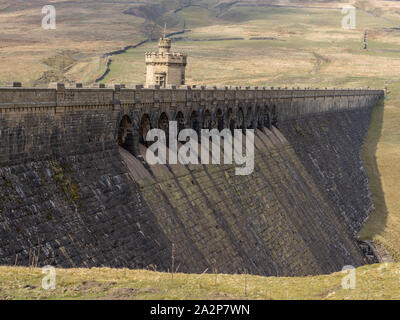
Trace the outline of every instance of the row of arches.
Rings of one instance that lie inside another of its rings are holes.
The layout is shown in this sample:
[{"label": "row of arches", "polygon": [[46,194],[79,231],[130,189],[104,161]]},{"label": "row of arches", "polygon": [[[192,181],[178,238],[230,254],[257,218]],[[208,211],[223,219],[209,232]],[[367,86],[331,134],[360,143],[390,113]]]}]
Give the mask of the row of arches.
[{"label": "row of arches", "polygon": [[233,108],[229,108],[224,112],[222,108],[218,108],[212,113],[208,108],[202,112],[194,110],[185,117],[183,111],[179,111],[174,115],[169,115],[165,112],[161,112],[158,118],[152,119],[148,113],[143,113],[138,121],[134,123],[129,115],[123,115],[119,123],[117,143],[134,154],[138,153],[134,145],[138,142],[147,146],[146,137],[147,133],[150,129],[157,128],[162,129],[168,136],[169,126],[169,121],[176,121],[177,125],[178,133],[185,128],[190,128],[200,133],[201,129],[217,129],[220,131],[227,128],[233,131],[235,129],[261,129],[277,125],[276,106],[274,104],[270,109],[267,105],[262,108],[259,106],[245,108],[241,106],[235,112]]}]

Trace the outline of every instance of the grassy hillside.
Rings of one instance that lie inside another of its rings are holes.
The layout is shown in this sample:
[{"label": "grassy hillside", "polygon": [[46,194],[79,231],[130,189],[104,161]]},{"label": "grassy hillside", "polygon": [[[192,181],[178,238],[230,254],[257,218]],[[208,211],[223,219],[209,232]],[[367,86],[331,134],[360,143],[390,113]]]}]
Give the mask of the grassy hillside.
[{"label": "grassy hillside", "polygon": [[[167,17],[163,18],[164,14],[168,17],[168,12],[179,6],[180,1],[170,0],[149,1],[123,0],[118,1],[110,0],[75,0],[71,1],[55,0],[50,2],[56,9],[56,30],[43,30],[42,25],[42,6],[50,4],[45,0],[17,1],[0,0],[0,63],[0,85],[5,85],[15,81],[22,81],[24,85],[46,85],[52,81],[77,81],[87,83],[93,82],[104,70],[104,60],[100,55],[140,41],[154,34],[159,34],[164,23],[157,20],[168,21],[172,29],[176,28],[179,21]],[[73,64],[66,68],[62,68],[62,64],[48,65],[48,61],[57,59],[66,53],[71,51],[75,52]],[[145,9],[153,5],[159,5],[160,9],[156,11],[160,16],[152,16],[153,10]]]},{"label": "grassy hillside", "polygon": [[285,278],[252,276],[248,275],[178,274],[161,273],[141,270],[96,268],[92,269],[56,269],[56,290],[42,290],[42,280],[45,275],[38,268],[0,267],[1,281],[0,299],[400,299],[399,282],[400,264],[386,264],[384,265],[370,265],[356,269],[356,276],[355,289],[342,289],[342,278],[348,275],[340,272],[329,275],[300,278]]},{"label": "grassy hillside", "polygon": [[[179,41],[174,44],[174,50],[186,52],[189,56],[188,69],[187,73],[188,83],[199,84],[246,84],[284,86],[352,86],[373,85],[381,88],[385,82],[398,74],[400,65],[397,57],[400,50],[399,32],[392,30],[393,24],[382,18],[376,18],[360,10],[357,14],[357,30],[345,30],[341,28],[341,10],[329,8],[285,8],[263,7],[256,9],[252,7],[234,7],[207,26],[197,26],[199,21],[194,20],[195,12],[202,18],[205,8],[191,7],[178,12],[182,16],[188,18],[188,23],[196,26],[190,32],[176,36],[186,41]],[[144,46],[114,57],[110,73],[104,82],[142,83],[144,79],[145,66],[143,56],[145,51],[156,50],[157,43],[149,43]],[[362,36],[365,29],[370,30],[368,51],[362,50]],[[207,41],[211,39],[226,39],[239,38],[243,40],[231,40]],[[207,22],[207,18],[200,21]]]},{"label": "grassy hillside", "polygon": [[383,244],[397,261],[400,261],[400,201],[399,196],[400,182],[400,83],[393,83],[388,86],[389,93],[385,103],[374,110],[372,120],[371,127],[366,142],[363,156],[366,166],[374,202],[376,209],[369,219],[360,233],[360,237],[364,239],[373,239],[377,242]]}]

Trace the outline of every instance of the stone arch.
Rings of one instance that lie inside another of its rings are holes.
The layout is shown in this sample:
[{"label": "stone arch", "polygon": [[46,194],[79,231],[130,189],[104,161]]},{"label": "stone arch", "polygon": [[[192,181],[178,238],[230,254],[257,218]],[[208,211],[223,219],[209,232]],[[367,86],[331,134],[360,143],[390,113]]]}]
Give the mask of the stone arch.
[{"label": "stone arch", "polygon": [[221,109],[217,109],[215,119],[216,128],[220,131],[221,131],[225,128],[224,127],[223,113]]},{"label": "stone arch", "polygon": [[255,128],[262,130],[263,128],[263,123],[261,111],[261,107],[258,105],[256,106],[255,115]]},{"label": "stone arch", "polygon": [[202,128],[205,129],[209,129],[209,131],[212,127],[212,124],[211,113],[208,109],[204,112]]},{"label": "stone arch", "polygon": [[117,142],[120,146],[132,153],[134,153],[134,146],[133,127],[131,118],[127,115],[125,115],[121,118],[118,129]]},{"label": "stone arch", "polygon": [[180,111],[178,111],[175,117],[176,122],[177,120],[177,125],[178,133],[179,135],[179,132],[185,128],[185,119],[184,114]]},{"label": "stone arch", "polygon": [[226,113],[225,121],[225,125],[227,129],[228,127],[233,133],[233,131],[235,128],[235,121],[232,108],[229,108]]},{"label": "stone arch", "polygon": [[169,123],[168,116],[165,112],[162,112],[159,118],[158,123],[158,128],[163,130],[167,132],[169,127]]},{"label": "stone arch", "polygon": [[253,119],[252,108],[253,107],[249,106],[247,108],[245,120],[246,126],[246,128],[251,129],[253,129],[254,125],[253,127]]},{"label": "stone arch", "polygon": [[270,121],[271,125],[276,126],[277,126],[277,108],[275,104],[272,106],[271,113],[271,117]]},{"label": "stone arch", "polygon": [[193,110],[190,116],[189,123],[189,127],[196,131],[198,133],[199,133],[200,123],[199,119],[199,115],[197,111],[195,110]]},{"label": "stone arch", "polygon": [[158,128],[164,131],[165,132],[166,142],[168,146],[169,138],[169,122],[168,115],[164,112],[162,112],[159,118],[158,123]]},{"label": "stone arch", "polygon": [[118,136],[117,138],[119,146],[124,144],[129,133],[130,132],[132,132],[132,122],[129,116],[128,115],[124,115],[121,119],[119,125],[118,132]]},{"label": "stone arch", "polygon": [[269,128],[271,127],[270,118],[270,112],[269,107],[267,104],[264,106],[263,113],[263,126]]},{"label": "stone arch", "polygon": [[139,126],[139,142],[146,146],[150,145],[149,144],[146,140],[146,137],[147,133],[151,128],[151,122],[150,117],[147,113],[142,115],[141,120]]},{"label": "stone arch", "polygon": [[237,119],[236,124],[237,122],[237,128],[242,129],[244,132],[244,130],[246,126],[245,127],[244,115],[242,107],[241,106],[238,110],[237,115]]}]

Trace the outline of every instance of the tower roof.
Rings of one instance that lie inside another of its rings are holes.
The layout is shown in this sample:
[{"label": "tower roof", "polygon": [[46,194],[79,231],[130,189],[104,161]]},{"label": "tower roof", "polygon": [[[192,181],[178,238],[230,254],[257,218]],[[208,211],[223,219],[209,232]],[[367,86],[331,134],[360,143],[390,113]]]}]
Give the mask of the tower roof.
[{"label": "tower roof", "polygon": [[159,43],[158,45],[160,54],[162,52],[170,52],[171,46],[171,39],[162,37],[164,38],[162,38],[159,39]]}]

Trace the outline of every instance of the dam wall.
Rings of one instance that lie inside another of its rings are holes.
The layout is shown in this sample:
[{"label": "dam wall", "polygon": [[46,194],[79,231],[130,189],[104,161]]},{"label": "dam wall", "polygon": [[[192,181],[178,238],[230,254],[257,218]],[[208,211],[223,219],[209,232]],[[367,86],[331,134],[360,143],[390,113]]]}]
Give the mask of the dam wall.
[{"label": "dam wall", "polygon": [[[366,262],[355,238],[355,234],[373,209],[360,155],[372,108],[384,93],[378,90],[295,90],[249,87],[245,88],[173,87],[167,89],[117,86],[113,88],[67,88],[60,84],[54,89],[20,88],[0,88],[0,263],[10,265],[49,264],[61,267],[84,267],[103,266],[171,270],[172,263],[183,272],[214,272],[288,276],[327,273],[340,270],[344,265],[360,266]],[[203,128],[251,128],[255,130],[255,170],[250,176],[236,176],[234,165],[149,166],[143,158],[146,148],[140,140],[146,128],[160,127],[162,117],[177,121],[182,127]],[[121,144],[121,129],[127,129],[126,140]]]}]

